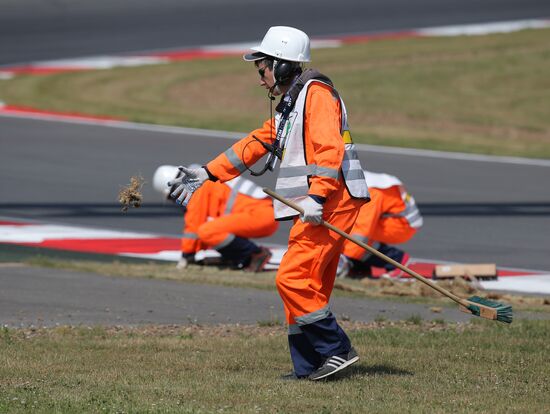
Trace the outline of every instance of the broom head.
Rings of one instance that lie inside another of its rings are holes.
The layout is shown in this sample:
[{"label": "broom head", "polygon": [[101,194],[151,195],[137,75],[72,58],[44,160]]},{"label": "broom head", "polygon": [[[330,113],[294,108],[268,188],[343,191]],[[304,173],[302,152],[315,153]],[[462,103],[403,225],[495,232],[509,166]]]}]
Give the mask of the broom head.
[{"label": "broom head", "polygon": [[512,306],[476,296],[473,296],[467,299],[468,306],[460,306],[460,310],[483,318],[500,321],[506,323],[512,323],[513,317]]}]

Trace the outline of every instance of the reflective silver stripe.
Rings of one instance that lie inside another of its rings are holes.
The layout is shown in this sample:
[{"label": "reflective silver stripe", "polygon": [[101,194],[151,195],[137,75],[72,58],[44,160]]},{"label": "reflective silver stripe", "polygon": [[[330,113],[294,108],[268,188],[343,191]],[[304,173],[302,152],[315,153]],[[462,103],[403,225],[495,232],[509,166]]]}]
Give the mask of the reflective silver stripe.
[{"label": "reflective silver stripe", "polygon": [[182,238],[187,239],[191,239],[196,240],[198,239],[198,235],[195,233],[183,233]]},{"label": "reflective silver stripe", "polygon": [[309,164],[305,166],[298,166],[282,167],[280,168],[279,177],[281,178],[285,178],[300,177],[308,175],[322,176],[331,178],[338,179],[339,171],[333,168],[319,166],[315,164]]},{"label": "reflective silver stripe", "polygon": [[414,212],[406,216],[406,218],[409,222],[412,228],[420,228],[423,224],[423,219],[418,209],[417,208]]},{"label": "reflective silver stripe", "polygon": [[229,234],[227,238],[217,245],[211,247],[216,250],[226,247],[228,245],[235,239],[235,235],[233,234]]},{"label": "reflective silver stripe", "polygon": [[[368,244],[369,238],[370,237],[357,233],[356,234],[352,234],[352,236],[366,244]],[[365,262],[368,258],[372,256],[372,252],[371,254],[368,250],[364,250],[364,252],[359,259],[359,261]]]},{"label": "reflective silver stripe", "polygon": [[365,243],[368,243],[369,237],[358,233],[354,233],[350,235],[354,236],[353,237]]},{"label": "reflective silver stripe", "polygon": [[[345,143],[345,149],[344,158],[342,164],[342,172],[347,187],[350,193],[354,198],[369,199],[370,197],[367,184],[365,181],[364,174],[358,156],[354,142],[349,143]],[[341,109],[342,117],[341,134],[344,134],[344,131],[349,131],[347,112],[344,101],[340,98]]]},{"label": "reflective silver stripe", "polygon": [[[248,180],[244,179],[241,179],[241,183],[239,185],[239,193],[252,197],[253,197],[257,194],[258,190],[261,191],[261,188],[252,182]],[[262,192],[262,197],[266,198],[266,194]]]},{"label": "reflective silver stripe", "polygon": [[[344,159],[355,160],[359,159],[358,156],[356,149],[354,144],[346,144],[345,147],[345,152]],[[347,148],[350,147],[353,146],[353,148]]]},{"label": "reflective silver stripe", "polygon": [[349,170],[346,174],[347,181],[352,180],[364,180],[364,175],[361,171],[355,170]]},{"label": "reflective silver stripe", "polygon": [[307,195],[309,191],[309,187],[307,186],[301,186],[303,187],[285,188],[280,188],[278,189],[278,193],[282,196],[286,198],[293,197],[297,197]]},{"label": "reflective silver stripe", "polygon": [[278,178],[288,178],[299,177],[307,175],[312,175],[315,167],[314,163],[306,166],[297,166],[281,167],[279,173]]},{"label": "reflective silver stripe", "polygon": [[406,219],[411,227],[416,228],[421,227],[423,223],[422,217],[418,209],[415,204],[411,205],[412,204],[406,204],[406,208],[402,212],[398,213],[387,213],[382,215],[383,218],[396,217],[402,217]]},{"label": "reflective silver stripe", "polygon": [[264,193],[260,187],[251,181],[247,179],[237,175],[237,177],[223,183],[232,189],[236,186],[239,185],[238,189],[239,193],[258,199],[264,199],[270,197]]},{"label": "reflective silver stripe", "polygon": [[244,181],[245,180],[238,180],[232,188],[230,194],[229,198],[226,204],[225,210],[224,211],[224,215],[228,215],[232,211],[236,198],[239,193],[239,188],[243,185]]},{"label": "reflective silver stripe", "polygon": [[362,255],[361,256],[359,260],[362,262],[366,262],[372,255],[373,254],[367,251],[364,251],[366,252]]},{"label": "reflective silver stripe", "polygon": [[299,325],[295,324],[290,324],[292,325],[288,325],[288,335],[302,334],[303,332]]},{"label": "reflective silver stripe", "polygon": [[355,149],[351,150],[346,150],[343,162],[342,163],[342,171],[347,186],[352,196],[356,198],[368,198],[369,194],[363,171],[360,162],[357,158],[357,155]]},{"label": "reflective silver stripe", "polygon": [[339,170],[337,169],[327,167],[317,166],[315,173],[316,176],[321,176],[326,177],[333,178],[337,180],[339,175]]},{"label": "reflective silver stripe", "polygon": [[331,306],[327,305],[326,306],[314,312],[298,317],[294,318],[298,325],[305,325],[313,323],[326,318],[331,315],[330,307]]},{"label": "reflective silver stripe", "polygon": [[235,152],[232,147],[228,149],[224,152],[224,153],[233,166],[240,172],[244,172],[246,169],[246,167],[242,160],[241,160]]},{"label": "reflective silver stripe", "polygon": [[[365,253],[361,256],[360,261],[362,262],[366,262],[372,255],[373,254],[366,250],[365,249]],[[374,243],[370,246],[378,250],[380,246],[380,243],[378,242],[372,242]],[[369,238],[365,237],[366,240],[369,240],[367,239]],[[367,243],[367,241],[364,242]]]}]

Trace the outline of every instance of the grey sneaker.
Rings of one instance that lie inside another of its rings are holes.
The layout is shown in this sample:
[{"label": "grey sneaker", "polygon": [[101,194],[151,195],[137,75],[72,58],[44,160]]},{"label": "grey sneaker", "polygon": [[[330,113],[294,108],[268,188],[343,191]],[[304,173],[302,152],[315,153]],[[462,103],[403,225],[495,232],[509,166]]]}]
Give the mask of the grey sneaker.
[{"label": "grey sneaker", "polygon": [[359,360],[359,357],[353,346],[348,353],[330,357],[326,360],[322,366],[312,373],[308,378],[313,381],[322,379],[330,376],[338,372],[343,370]]}]

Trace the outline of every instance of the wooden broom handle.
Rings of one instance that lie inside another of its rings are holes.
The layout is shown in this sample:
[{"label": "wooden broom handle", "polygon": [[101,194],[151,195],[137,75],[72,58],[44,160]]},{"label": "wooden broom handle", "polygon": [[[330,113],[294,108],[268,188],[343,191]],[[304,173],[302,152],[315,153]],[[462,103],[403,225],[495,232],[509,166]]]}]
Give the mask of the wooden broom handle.
[{"label": "wooden broom handle", "polygon": [[[359,240],[331,224],[323,220],[320,223],[327,228],[356,244],[373,254],[396,267],[418,280],[424,283],[445,296],[465,307],[470,306],[468,301],[457,296],[450,292],[405,266],[380,252],[376,249]],[[263,191],[270,196],[303,214],[303,209],[298,205],[284,198],[275,192],[268,188],[263,188]]]}]

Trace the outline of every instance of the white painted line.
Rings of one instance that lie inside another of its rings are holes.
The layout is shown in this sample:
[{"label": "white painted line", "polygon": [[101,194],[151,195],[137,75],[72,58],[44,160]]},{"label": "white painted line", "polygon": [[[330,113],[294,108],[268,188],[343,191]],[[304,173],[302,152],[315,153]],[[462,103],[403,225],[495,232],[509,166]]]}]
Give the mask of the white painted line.
[{"label": "white painted line", "polygon": [[482,287],[487,290],[497,290],[529,293],[550,294],[550,275],[546,274],[547,275],[539,275],[515,277],[501,277],[497,280],[493,281],[479,281]]},{"label": "white painted line", "polygon": [[16,76],[15,75],[13,72],[8,71],[0,71],[0,80],[7,80],[11,79]]},{"label": "white painted line", "polygon": [[[504,267],[498,266],[498,269],[502,271],[506,271],[522,273],[522,272],[526,274],[535,273],[538,275],[542,275],[548,272],[540,270],[532,269],[521,268],[509,267]],[[439,260],[434,259],[420,258],[416,256],[412,258],[413,262],[425,262],[439,264],[460,264],[459,262]],[[508,277],[507,275],[502,277]]]},{"label": "white painted line", "polygon": [[202,136],[214,138],[237,140],[247,135],[245,133],[240,133],[182,127],[137,123],[123,121],[109,120],[104,120],[88,119],[84,117],[78,118],[60,115],[29,113],[18,113],[2,112],[0,107],[0,116],[12,118],[20,118],[37,120],[42,121],[99,126],[131,130],[137,130],[162,133],[171,134],[187,135]]},{"label": "white painted line", "polygon": [[470,24],[425,28],[416,29],[415,32],[423,36],[460,36],[464,35],[471,36],[483,35],[499,33],[508,33],[528,29],[540,29],[550,27],[550,20],[542,19],[530,19],[532,20],[509,21],[488,23]]},{"label": "white painted line", "polygon": [[53,60],[49,61],[35,62],[30,65],[36,68],[42,68],[46,69],[51,68],[56,68],[60,67],[74,69],[109,69],[117,67],[123,67],[138,66],[165,63],[168,63],[170,60],[166,58],[150,56],[129,56],[125,57],[121,56],[92,56],[92,57],[72,59]]},{"label": "white painted line", "polygon": [[426,157],[442,159],[449,159],[479,162],[487,162],[511,164],[535,166],[550,167],[550,160],[505,156],[499,156],[476,154],[419,149],[396,147],[379,146],[364,144],[356,144],[358,151],[372,152],[401,155]]},{"label": "white painted line", "polygon": [[181,258],[181,251],[177,251],[161,251],[157,253],[118,253],[117,255],[128,257],[143,259],[148,259],[165,261],[176,262]]},{"label": "white painted line", "polygon": [[36,225],[0,225],[0,242],[23,243],[40,243],[46,240],[79,239],[125,239],[148,238],[158,238],[158,235],[125,231],[117,231],[62,225],[56,225],[38,224]]},{"label": "white painted line", "polygon": [[[241,42],[239,43],[234,43],[215,45],[210,45],[199,47],[200,50],[208,52],[235,53],[240,53],[245,50],[247,50],[257,45],[257,42]],[[176,51],[183,50],[181,49],[176,49]]]},{"label": "white painted line", "polygon": [[[2,112],[0,106],[0,116],[68,123],[98,126],[131,130],[136,130],[172,134],[200,136],[212,138],[235,140],[245,137],[247,133],[232,132],[215,130],[209,130],[193,128],[139,123],[109,120],[99,120],[82,118],[66,117],[62,115],[40,114],[33,113],[27,114]],[[356,144],[357,150],[359,151],[412,156],[417,156],[444,159],[450,159],[477,162],[487,162],[546,167],[550,167],[550,160],[515,157],[485,155],[428,150],[408,148],[379,146],[366,144]]]}]

